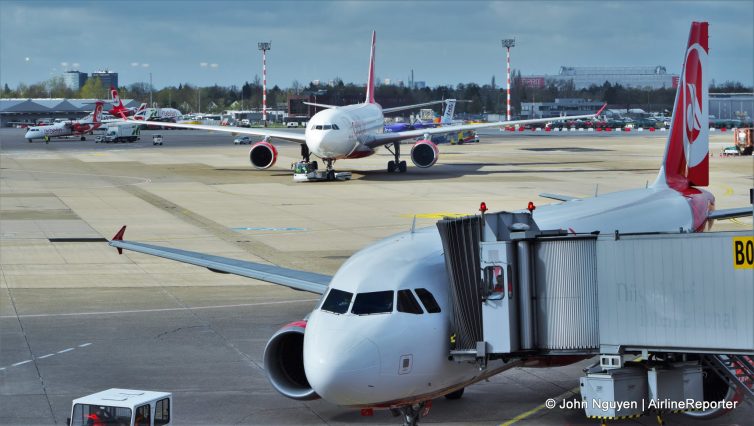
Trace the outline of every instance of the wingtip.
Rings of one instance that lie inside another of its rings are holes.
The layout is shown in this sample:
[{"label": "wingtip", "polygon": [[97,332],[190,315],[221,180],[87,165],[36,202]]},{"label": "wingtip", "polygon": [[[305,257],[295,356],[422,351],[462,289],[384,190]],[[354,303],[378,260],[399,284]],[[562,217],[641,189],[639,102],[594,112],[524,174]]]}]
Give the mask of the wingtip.
[{"label": "wingtip", "polygon": [[111,240],[114,241],[122,241],[126,230],[127,225],[123,225],[119,230],[114,236]]}]

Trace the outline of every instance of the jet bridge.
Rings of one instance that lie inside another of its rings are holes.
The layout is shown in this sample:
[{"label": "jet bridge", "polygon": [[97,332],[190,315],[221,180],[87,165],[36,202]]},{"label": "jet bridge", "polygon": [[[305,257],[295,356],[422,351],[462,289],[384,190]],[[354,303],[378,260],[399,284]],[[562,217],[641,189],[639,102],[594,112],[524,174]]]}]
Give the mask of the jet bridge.
[{"label": "jet bridge", "polygon": [[[451,360],[477,362],[484,369],[490,359],[529,358],[600,355],[600,361],[581,380],[582,397],[633,401],[645,408],[648,402],[664,399],[700,399],[712,396],[703,371],[714,372],[730,392],[720,396],[730,399],[737,395],[754,394],[754,305],[754,237],[751,232],[611,234],[570,234],[561,230],[540,230],[530,213],[503,212],[438,221],[437,225],[442,239],[449,278],[452,313]],[[585,407],[588,416],[616,419],[645,411],[620,408],[606,411],[599,407],[591,410]],[[644,369],[624,361],[625,355],[642,356]]]}]

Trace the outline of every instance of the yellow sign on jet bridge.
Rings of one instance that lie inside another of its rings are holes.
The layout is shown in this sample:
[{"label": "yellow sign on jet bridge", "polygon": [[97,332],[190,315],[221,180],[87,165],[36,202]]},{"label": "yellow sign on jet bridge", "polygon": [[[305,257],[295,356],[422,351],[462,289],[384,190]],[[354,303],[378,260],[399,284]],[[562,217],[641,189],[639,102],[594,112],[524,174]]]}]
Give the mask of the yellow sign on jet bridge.
[{"label": "yellow sign on jet bridge", "polygon": [[733,255],[734,269],[754,269],[754,237],[734,237],[732,240]]}]

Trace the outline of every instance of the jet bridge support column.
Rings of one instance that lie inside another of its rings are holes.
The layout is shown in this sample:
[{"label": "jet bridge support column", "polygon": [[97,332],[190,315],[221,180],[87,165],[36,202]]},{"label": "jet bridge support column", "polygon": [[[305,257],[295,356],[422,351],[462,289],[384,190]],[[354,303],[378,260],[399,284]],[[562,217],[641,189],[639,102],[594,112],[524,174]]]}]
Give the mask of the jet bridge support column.
[{"label": "jet bridge support column", "polygon": [[535,348],[535,336],[534,331],[536,328],[533,304],[533,279],[531,265],[530,243],[527,241],[519,241],[517,245],[518,282],[519,286],[518,297],[519,304],[520,332],[520,350],[530,350]]}]

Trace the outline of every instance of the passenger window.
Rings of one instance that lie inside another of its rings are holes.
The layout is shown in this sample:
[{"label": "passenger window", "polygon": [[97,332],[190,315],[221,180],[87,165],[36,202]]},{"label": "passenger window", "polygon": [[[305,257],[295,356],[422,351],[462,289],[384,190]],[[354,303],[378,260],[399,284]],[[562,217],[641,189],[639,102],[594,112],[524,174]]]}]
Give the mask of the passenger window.
[{"label": "passenger window", "polygon": [[356,295],[352,311],[352,313],[359,315],[365,315],[385,313],[389,313],[393,311],[393,291],[382,291],[376,292],[360,293]]},{"label": "passenger window", "polygon": [[150,405],[146,404],[136,408],[135,416],[134,421],[134,426],[151,426],[151,414]]},{"label": "passenger window", "polygon": [[339,127],[335,124],[333,124],[332,127],[332,129],[337,130],[339,130]]},{"label": "passenger window", "polygon": [[442,312],[440,308],[432,294],[427,290],[423,288],[415,289],[417,295],[426,309],[428,313],[437,313]]},{"label": "passenger window", "polygon": [[349,292],[342,291],[337,289],[331,289],[321,308],[322,310],[338,314],[342,314],[346,313],[350,304],[353,294]]},{"label": "passenger window", "polygon": [[165,398],[156,402],[155,413],[154,426],[161,426],[170,423],[170,398]]},{"label": "passenger window", "polygon": [[413,314],[423,314],[423,310],[414,296],[410,290],[399,290],[397,294],[397,312],[403,312]]}]

